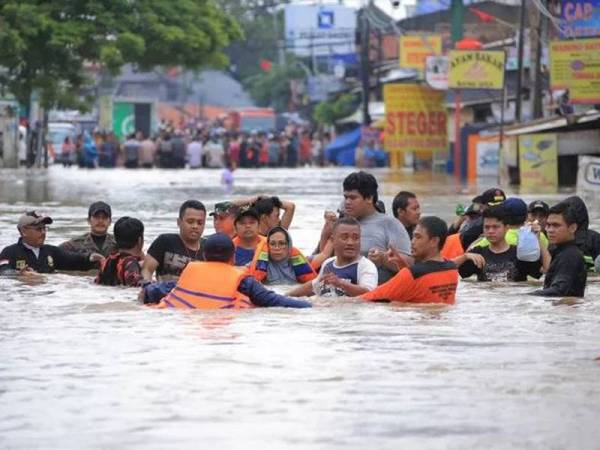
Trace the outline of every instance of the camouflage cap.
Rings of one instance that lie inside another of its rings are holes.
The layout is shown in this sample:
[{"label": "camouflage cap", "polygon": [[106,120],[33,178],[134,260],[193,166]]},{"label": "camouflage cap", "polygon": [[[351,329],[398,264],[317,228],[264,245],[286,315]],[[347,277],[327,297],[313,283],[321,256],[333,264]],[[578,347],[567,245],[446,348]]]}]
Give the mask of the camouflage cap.
[{"label": "camouflage cap", "polygon": [[216,203],[214,207],[214,211],[209,214],[210,216],[221,215],[230,215],[235,216],[239,210],[239,207],[233,203],[228,201]]}]

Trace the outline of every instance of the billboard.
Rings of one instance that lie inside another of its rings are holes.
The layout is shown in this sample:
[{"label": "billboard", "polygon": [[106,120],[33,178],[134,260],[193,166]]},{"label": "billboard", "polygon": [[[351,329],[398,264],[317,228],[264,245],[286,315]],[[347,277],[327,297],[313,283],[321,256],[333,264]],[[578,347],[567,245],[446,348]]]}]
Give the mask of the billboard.
[{"label": "billboard", "polygon": [[600,0],[561,0],[560,30],[560,37],[568,39],[600,36]]},{"label": "billboard", "polygon": [[284,11],[285,23],[285,37],[287,50],[300,57],[319,56],[346,55],[355,54],[356,24],[356,10],[342,5],[315,5],[287,4]]},{"label": "billboard", "polygon": [[444,104],[445,93],[441,91],[436,91],[421,85],[413,84],[384,84],[385,122],[384,148],[390,152],[415,151],[447,151],[447,114]]},{"label": "billboard", "polygon": [[399,55],[400,67],[421,70],[425,70],[426,58],[429,56],[441,55],[442,51],[442,39],[441,35],[404,35],[399,38]]},{"label": "billboard", "polygon": [[571,103],[590,104],[600,104],[600,39],[581,39],[583,40],[555,41],[550,42],[550,67],[551,89],[556,90],[569,89]]},{"label": "billboard", "polygon": [[558,146],[556,134],[547,133],[549,134],[532,134],[519,136],[519,163],[521,187],[534,189],[541,188],[556,188],[558,185]]},{"label": "billboard", "polygon": [[475,51],[451,50],[449,53],[449,88],[472,89],[503,89],[504,82],[505,62],[505,51]]}]

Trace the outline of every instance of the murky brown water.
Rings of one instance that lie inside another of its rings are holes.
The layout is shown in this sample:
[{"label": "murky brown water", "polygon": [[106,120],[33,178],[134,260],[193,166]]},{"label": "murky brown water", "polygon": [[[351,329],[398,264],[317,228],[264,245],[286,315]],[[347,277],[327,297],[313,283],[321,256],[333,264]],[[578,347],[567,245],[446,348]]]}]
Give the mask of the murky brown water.
[{"label": "murky brown water", "polygon": [[[398,448],[469,449],[492,448],[599,448],[600,386],[600,285],[591,278],[584,302],[559,304],[524,295],[532,285],[493,286],[461,281],[455,307],[407,308],[378,304],[333,304],[308,310],[256,309],[233,315],[186,314],[180,311],[151,311],[135,304],[136,290],[93,286],[90,276],[48,275],[45,282],[29,285],[17,280],[0,279],[3,312],[0,316],[0,448],[199,448],[209,444],[217,448]],[[175,230],[178,205],[187,198],[199,198],[209,205],[223,198],[218,171],[86,171],[54,167],[48,172],[0,171],[0,248],[17,239],[16,220],[25,209],[36,208],[51,214],[56,219],[48,234],[48,243],[56,244],[85,230],[88,204],[100,198],[111,202],[115,218],[125,214],[139,217],[145,222],[147,246],[159,233]],[[273,192],[297,202],[297,215],[291,231],[298,246],[307,251],[315,246],[324,208],[335,208],[341,198],[341,182],[349,169],[237,171],[234,196]],[[378,172],[386,205],[400,188],[413,190],[420,194],[424,212],[450,218],[457,202],[466,202],[478,188],[455,187],[452,178]],[[555,193],[541,196],[549,201],[558,198]]]}]

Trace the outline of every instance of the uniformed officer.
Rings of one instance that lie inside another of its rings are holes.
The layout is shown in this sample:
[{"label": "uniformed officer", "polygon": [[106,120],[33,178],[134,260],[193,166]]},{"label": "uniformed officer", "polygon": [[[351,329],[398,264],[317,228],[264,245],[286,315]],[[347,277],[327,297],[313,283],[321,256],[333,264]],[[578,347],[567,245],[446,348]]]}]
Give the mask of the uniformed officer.
[{"label": "uniformed officer", "polygon": [[46,237],[47,228],[53,221],[50,217],[38,214],[34,211],[30,211],[20,217],[17,227],[21,236],[16,244],[5,247],[0,254],[0,274],[14,274],[30,272],[45,273],[51,273],[57,270],[68,270],[85,271],[95,268],[98,262],[103,261],[103,256],[97,253],[87,253],[83,255],[65,251],[58,247],[44,244]]},{"label": "uniformed officer", "polygon": [[66,251],[71,252],[78,253],[83,255],[91,253],[99,253],[106,257],[117,249],[114,237],[108,233],[108,229],[111,223],[111,218],[112,214],[110,205],[102,201],[98,201],[91,204],[88,211],[88,223],[90,226],[90,231],[80,236],[74,238],[59,245],[59,247]]}]

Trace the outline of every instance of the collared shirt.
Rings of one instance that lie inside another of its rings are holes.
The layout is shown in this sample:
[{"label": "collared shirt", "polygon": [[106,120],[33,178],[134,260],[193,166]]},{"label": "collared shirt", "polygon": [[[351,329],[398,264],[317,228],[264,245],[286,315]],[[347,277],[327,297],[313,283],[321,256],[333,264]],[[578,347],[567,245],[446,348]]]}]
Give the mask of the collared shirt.
[{"label": "collared shirt", "polygon": [[89,261],[89,254],[83,255],[66,251],[58,247],[50,245],[42,245],[37,256],[34,251],[24,244],[21,237],[17,243],[4,248],[0,254],[0,274],[29,269],[33,270],[39,273],[51,273],[57,270],[76,270],[86,271],[95,268],[97,264]]}]

